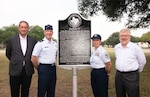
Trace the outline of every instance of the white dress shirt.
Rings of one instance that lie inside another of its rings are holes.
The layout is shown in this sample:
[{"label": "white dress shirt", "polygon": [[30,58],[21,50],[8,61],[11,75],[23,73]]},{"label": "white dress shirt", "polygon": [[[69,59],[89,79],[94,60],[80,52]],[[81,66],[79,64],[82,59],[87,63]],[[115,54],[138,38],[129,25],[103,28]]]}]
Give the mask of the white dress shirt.
[{"label": "white dress shirt", "polygon": [[27,54],[26,53],[27,45],[27,36],[23,37],[19,34],[21,47],[23,55]]},{"label": "white dress shirt", "polygon": [[106,51],[102,46],[99,46],[98,48],[93,51],[90,59],[90,63],[92,68],[97,68],[97,69],[101,68],[105,68],[105,63],[110,62],[110,59],[109,55]]},{"label": "white dress shirt", "polygon": [[143,69],[145,64],[146,64],[146,59],[144,53],[140,47],[134,43],[133,42],[129,42],[125,48],[122,47],[121,43],[120,43],[116,45],[114,50],[115,50],[116,61],[115,65],[116,63],[116,69],[123,72],[127,72],[132,71],[139,70],[139,72],[142,72]]},{"label": "white dress shirt", "polygon": [[33,50],[33,51],[32,55],[37,56],[39,59],[39,63],[46,64],[51,64],[55,63],[56,55],[58,53],[56,53],[58,49],[57,43],[56,42],[52,40],[50,41],[45,38],[43,40],[38,42],[35,46]]}]

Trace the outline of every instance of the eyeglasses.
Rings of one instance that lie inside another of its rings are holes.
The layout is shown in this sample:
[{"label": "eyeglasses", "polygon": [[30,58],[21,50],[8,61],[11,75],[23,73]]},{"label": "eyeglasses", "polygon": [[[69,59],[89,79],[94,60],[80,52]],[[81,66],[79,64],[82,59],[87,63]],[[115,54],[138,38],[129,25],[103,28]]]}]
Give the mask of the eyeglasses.
[{"label": "eyeglasses", "polygon": [[131,35],[120,35],[120,37],[129,37]]}]

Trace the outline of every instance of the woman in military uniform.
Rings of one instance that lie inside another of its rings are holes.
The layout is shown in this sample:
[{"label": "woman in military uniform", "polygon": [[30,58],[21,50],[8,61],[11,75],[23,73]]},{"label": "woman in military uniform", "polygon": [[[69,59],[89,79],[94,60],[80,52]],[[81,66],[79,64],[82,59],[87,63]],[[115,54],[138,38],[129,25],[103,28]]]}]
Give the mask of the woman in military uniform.
[{"label": "woman in military uniform", "polygon": [[90,63],[92,68],[91,73],[91,84],[94,96],[97,97],[108,97],[108,81],[111,69],[111,61],[109,55],[105,49],[101,46],[101,36],[99,34],[95,34],[91,39],[92,39],[92,43],[94,47],[94,51],[93,51],[90,59]]}]

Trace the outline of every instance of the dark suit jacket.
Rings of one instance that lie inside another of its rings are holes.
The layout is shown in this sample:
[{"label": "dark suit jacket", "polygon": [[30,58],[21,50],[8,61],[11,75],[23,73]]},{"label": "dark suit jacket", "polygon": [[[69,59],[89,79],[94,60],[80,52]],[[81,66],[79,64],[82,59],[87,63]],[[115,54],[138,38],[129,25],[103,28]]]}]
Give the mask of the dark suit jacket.
[{"label": "dark suit jacket", "polygon": [[6,55],[10,62],[9,65],[9,75],[12,76],[20,76],[21,73],[23,68],[23,63],[25,60],[25,69],[27,76],[32,76],[33,72],[34,74],[34,69],[33,65],[31,61],[31,57],[34,46],[36,44],[36,40],[32,37],[27,35],[27,48],[26,53],[24,56],[21,48],[20,40],[19,35],[18,33],[17,35],[10,37],[7,43],[6,50]]}]

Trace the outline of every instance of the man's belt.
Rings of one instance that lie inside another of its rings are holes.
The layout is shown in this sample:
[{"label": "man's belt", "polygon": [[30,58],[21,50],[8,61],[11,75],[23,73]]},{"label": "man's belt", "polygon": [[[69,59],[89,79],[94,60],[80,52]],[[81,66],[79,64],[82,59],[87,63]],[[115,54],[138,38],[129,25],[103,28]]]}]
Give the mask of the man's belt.
[{"label": "man's belt", "polygon": [[117,72],[122,73],[129,73],[138,72],[138,70],[130,71],[121,71],[117,70]]},{"label": "man's belt", "polygon": [[105,68],[93,68],[93,70],[105,70]]},{"label": "man's belt", "polygon": [[41,63],[38,65],[45,65],[54,66],[55,64],[56,63],[50,64]]}]

